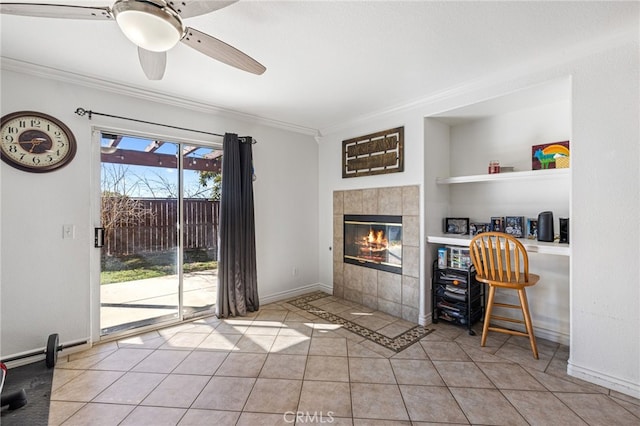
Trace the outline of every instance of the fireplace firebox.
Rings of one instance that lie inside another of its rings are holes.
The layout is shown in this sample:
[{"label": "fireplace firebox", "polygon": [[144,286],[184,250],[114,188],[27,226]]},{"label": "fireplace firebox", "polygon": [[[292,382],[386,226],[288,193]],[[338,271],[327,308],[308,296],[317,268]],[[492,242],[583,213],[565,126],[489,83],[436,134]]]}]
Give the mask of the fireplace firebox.
[{"label": "fireplace firebox", "polygon": [[344,215],[344,262],[394,273],[402,274],[402,216],[376,215]]}]

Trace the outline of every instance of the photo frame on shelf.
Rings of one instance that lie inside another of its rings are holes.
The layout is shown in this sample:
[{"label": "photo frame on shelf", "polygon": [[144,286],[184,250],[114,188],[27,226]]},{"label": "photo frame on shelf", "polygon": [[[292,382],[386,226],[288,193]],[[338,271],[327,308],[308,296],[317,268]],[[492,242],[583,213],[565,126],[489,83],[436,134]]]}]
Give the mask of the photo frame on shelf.
[{"label": "photo frame on shelf", "polygon": [[506,216],[504,222],[504,233],[511,235],[516,238],[523,238],[525,229],[524,224],[524,217],[520,216]]},{"label": "photo frame on shelf", "polygon": [[504,218],[502,217],[491,217],[490,222],[490,230],[494,232],[504,232]]},{"label": "photo frame on shelf", "polygon": [[489,232],[491,229],[491,224],[489,223],[474,222],[469,224],[469,234],[470,236],[474,236],[485,232]]},{"label": "photo frame on shelf", "polygon": [[532,239],[537,240],[538,233],[537,232],[537,218],[527,218],[526,221],[526,238],[528,239]]},{"label": "photo frame on shelf", "polygon": [[445,218],[444,229],[444,234],[450,234],[467,235],[469,232],[469,218],[450,218]]}]

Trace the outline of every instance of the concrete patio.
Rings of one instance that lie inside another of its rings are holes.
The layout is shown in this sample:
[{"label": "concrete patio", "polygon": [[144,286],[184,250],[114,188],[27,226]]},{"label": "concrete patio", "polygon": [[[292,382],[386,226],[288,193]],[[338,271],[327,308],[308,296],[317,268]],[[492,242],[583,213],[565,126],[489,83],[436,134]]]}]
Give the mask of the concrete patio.
[{"label": "concrete patio", "polygon": [[[177,318],[178,312],[178,275],[168,275],[160,277],[101,285],[101,294],[100,329],[111,332],[121,327],[125,329],[130,328],[124,325],[133,323],[140,324],[146,322],[173,315]],[[187,273],[183,277],[184,297],[183,305],[185,312],[191,311],[210,310],[216,302],[217,276],[217,269]]]}]

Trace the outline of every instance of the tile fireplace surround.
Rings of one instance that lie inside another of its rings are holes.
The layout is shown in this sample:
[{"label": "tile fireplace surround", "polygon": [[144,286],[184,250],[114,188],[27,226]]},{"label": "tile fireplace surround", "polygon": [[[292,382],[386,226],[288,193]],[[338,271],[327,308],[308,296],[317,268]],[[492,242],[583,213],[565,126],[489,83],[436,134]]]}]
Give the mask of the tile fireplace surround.
[{"label": "tile fireplace surround", "polygon": [[[417,323],[419,314],[420,288],[420,245],[419,186],[410,186],[360,189],[356,190],[334,191],[333,196],[333,295],[412,322]],[[343,218],[344,214],[375,215],[402,215],[402,229],[403,261],[402,275],[368,268],[343,262]]]}]

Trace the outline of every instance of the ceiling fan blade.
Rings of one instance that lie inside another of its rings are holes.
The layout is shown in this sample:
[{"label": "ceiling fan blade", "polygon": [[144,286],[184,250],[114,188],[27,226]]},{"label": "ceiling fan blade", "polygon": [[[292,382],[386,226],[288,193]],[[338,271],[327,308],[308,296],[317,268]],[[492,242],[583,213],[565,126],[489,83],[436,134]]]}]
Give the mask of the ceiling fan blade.
[{"label": "ceiling fan blade", "polygon": [[0,3],[0,14],[8,14],[26,16],[52,18],[80,19],[97,20],[114,20],[110,7],[91,7],[67,5],[51,4],[23,3]]},{"label": "ceiling fan blade", "polygon": [[157,52],[151,51],[138,47],[138,55],[143,71],[149,80],[162,80],[166,67],[167,56],[166,52]]},{"label": "ceiling fan blade", "polygon": [[181,42],[210,57],[231,66],[251,73],[261,75],[267,70],[263,65],[244,53],[222,41],[192,28],[186,28],[186,32]]},{"label": "ceiling fan blade", "polygon": [[187,18],[206,14],[221,9],[239,1],[237,0],[231,0],[227,1],[221,0],[208,0],[204,1],[192,0],[186,0],[178,1],[168,0],[167,3],[171,7],[183,18]]}]

